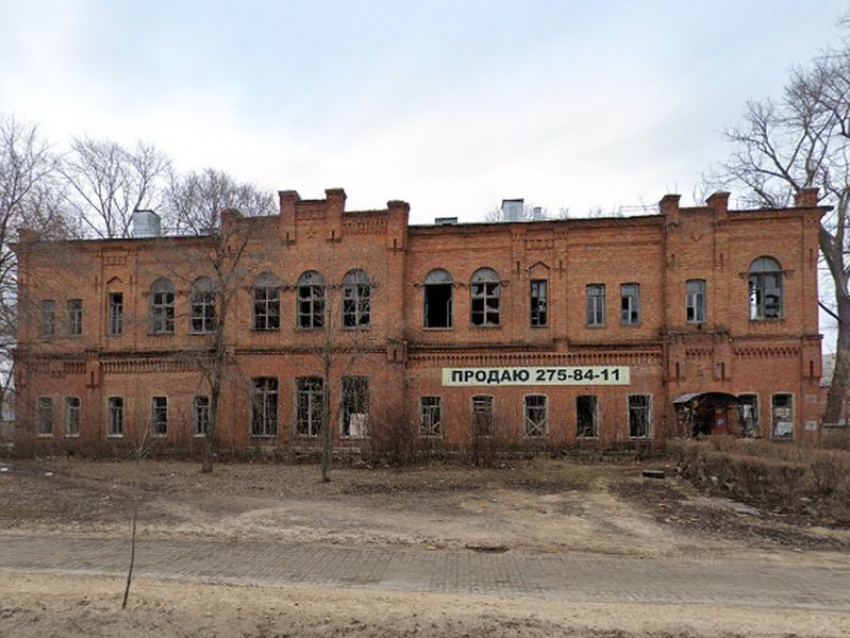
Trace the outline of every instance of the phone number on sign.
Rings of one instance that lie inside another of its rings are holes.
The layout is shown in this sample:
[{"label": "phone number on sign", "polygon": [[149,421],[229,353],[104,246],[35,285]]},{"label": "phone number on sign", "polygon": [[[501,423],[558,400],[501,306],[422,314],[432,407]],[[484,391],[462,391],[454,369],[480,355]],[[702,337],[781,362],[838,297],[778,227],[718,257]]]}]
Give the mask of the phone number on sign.
[{"label": "phone number on sign", "polygon": [[589,367],[517,367],[495,368],[442,368],[442,381],[444,386],[545,385],[629,385],[629,368],[624,366],[593,366]]}]

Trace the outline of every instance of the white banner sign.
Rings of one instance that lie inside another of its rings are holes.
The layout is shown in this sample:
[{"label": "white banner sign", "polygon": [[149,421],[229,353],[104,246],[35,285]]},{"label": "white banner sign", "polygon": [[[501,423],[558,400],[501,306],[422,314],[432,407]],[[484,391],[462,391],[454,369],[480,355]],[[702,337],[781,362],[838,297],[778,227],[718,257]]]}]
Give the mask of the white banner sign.
[{"label": "white banner sign", "polygon": [[488,368],[442,368],[442,386],[489,386],[512,385],[532,386],[541,385],[630,385],[630,368],[626,366],[577,366],[575,367],[510,367]]}]

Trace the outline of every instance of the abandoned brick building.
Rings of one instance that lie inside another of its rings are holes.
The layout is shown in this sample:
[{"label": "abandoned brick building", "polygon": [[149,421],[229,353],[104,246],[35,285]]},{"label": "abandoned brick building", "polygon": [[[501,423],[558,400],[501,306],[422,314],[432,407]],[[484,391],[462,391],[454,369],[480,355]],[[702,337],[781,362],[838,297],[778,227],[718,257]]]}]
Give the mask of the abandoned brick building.
[{"label": "abandoned brick building", "polygon": [[421,444],[463,446],[480,436],[516,445],[561,445],[587,439],[606,444],[722,432],[783,439],[817,436],[821,358],[817,297],[818,222],[823,213],[814,190],[803,191],[791,209],[728,210],[728,193],[711,195],[704,207],[682,208],[674,194],[661,199],[659,214],[632,217],[462,224],[445,219],[434,225],[408,225],[409,205],[395,200],[382,210],[345,211],[345,191],[331,188],[323,200],[301,200],[296,191],[281,191],[279,216],[244,217],[236,211],[223,211],[220,231],[188,237],[158,236],[152,213],[140,212],[134,239],[49,242],[23,229],[18,243],[20,320],[16,361],[18,442],[40,447],[119,446],[152,439],[166,446],[190,446],[205,434],[211,414],[210,374],[220,344],[221,385],[217,437],[222,446],[309,446],[319,440],[322,409],[329,409],[337,446],[360,446],[377,432],[405,432]]}]

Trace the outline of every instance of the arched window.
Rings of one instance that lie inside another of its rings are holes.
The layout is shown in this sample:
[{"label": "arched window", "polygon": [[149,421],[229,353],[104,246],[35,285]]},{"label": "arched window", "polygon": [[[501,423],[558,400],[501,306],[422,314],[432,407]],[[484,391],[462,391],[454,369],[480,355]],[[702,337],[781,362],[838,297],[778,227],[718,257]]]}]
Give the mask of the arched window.
[{"label": "arched window", "polygon": [[489,268],[481,268],[474,273],[471,279],[471,323],[475,326],[498,326],[500,322],[500,291],[501,287],[497,273]]},{"label": "arched window", "polygon": [[150,301],[150,328],[151,334],[173,334],[174,330],[174,288],[169,279],[161,278],[154,282],[151,288]]},{"label": "arched window", "polygon": [[307,271],[298,279],[298,327],[304,329],[322,328],[324,324],[325,296],[325,280],[318,271]]},{"label": "arched window", "polygon": [[263,272],[256,279],[253,286],[253,329],[260,331],[275,331],[280,329],[280,289],[282,285],[279,279],[270,272]]},{"label": "arched window", "polygon": [[453,281],[451,275],[444,269],[434,269],[428,273],[425,279],[424,300],[424,327],[429,328],[452,328],[452,301]]},{"label": "arched window", "polygon": [[750,320],[765,320],[781,318],[783,313],[783,274],[780,264],[772,257],[762,256],[753,261],[749,270],[749,296]]},{"label": "arched window", "polygon": [[215,307],[215,294],[212,282],[208,277],[200,277],[193,283],[191,293],[191,306],[190,327],[191,333],[207,333],[213,331],[215,327],[216,316]]},{"label": "arched window", "polygon": [[368,275],[363,269],[355,269],[348,272],[343,279],[343,325],[347,328],[364,327],[370,325],[370,297],[371,289]]}]

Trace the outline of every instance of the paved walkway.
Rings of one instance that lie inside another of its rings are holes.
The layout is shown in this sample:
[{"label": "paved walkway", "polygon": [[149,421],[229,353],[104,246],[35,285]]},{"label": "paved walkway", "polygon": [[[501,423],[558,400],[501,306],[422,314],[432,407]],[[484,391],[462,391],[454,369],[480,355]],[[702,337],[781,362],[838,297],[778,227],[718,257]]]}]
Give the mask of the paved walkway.
[{"label": "paved walkway", "polygon": [[[400,591],[519,595],[586,601],[722,604],[726,605],[822,609],[850,611],[850,568],[791,566],[737,561],[680,561],[665,559],[640,559],[592,555],[484,554],[467,551],[364,549],[302,544],[221,543],[204,541],[138,540],[135,575],[222,583],[289,584]],[[129,540],[0,536],[0,570],[109,575],[125,575],[129,558]]]}]

